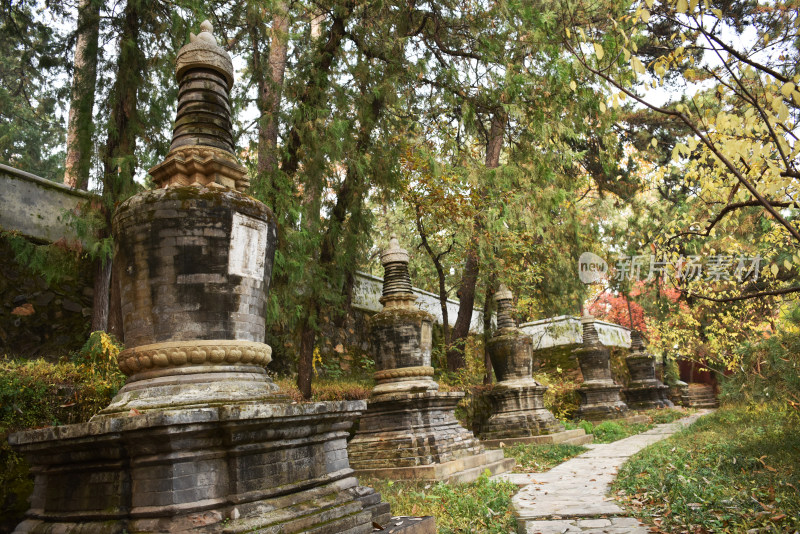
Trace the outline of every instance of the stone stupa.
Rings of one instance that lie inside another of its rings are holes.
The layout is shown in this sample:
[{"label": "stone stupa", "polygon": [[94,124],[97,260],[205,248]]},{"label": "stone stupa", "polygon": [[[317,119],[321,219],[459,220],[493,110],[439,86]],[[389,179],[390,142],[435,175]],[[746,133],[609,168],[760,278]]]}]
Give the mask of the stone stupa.
[{"label": "stone stupa", "polygon": [[487,469],[493,473],[504,472],[514,466],[514,459],[505,459],[501,450],[486,451],[472,433],[460,425],[454,414],[457,404],[465,394],[461,392],[440,392],[438,384],[433,379],[434,370],[431,363],[433,316],[417,308],[408,271],[409,256],[406,250],[400,248],[397,238],[393,234],[388,248],[380,256],[385,272],[381,302],[385,308],[369,320],[371,346],[377,370],[373,375],[377,383],[371,393],[367,410],[360,419],[357,433],[348,446],[351,464],[358,474],[387,479],[407,479],[467,482],[476,479]]},{"label": "stone stupa", "polygon": [[493,447],[518,443],[564,443],[583,444],[593,440],[582,429],[567,431],[545,407],[543,397],[547,388],[532,378],[532,350],[533,340],[518,329],[511,315],[513,297],[511,292],[502,284],[494,297],[497,304],[497,329],[486,347],[498,382],[487,395],[491,405],[491,414],[487,421],[480,421],[480,428],[474,429],[486,447]]},{"label": "stone stupa", "polygon": [[29,511],[15,532],[192,532],[369,533],[375,523],[389,521],[388,507],[373,490],[359,486],[347,459],[349,428],[367,405],[362,401],[292,404],[281,398],[263,368],[271,359],[271,348],[264,343],[264,314],[276,241],[276,223],[270,208],[241,192],[247,185],[246,170],[237,162],[231,132],[229,94],[233,81],[233,67],[226,51],[217,45],[210,23],[204,21],[200,33],[177,53],[179,100],[171,150],[164,162],[150,170],[158,189],[137,194],[119,207],[114,218],[115,266],[121,292],[125,349],[117,359],[128,380],[109,406],[87,423],[25,431],[10,436],[10,444],[28,460],[36,481]]},{"label": "stone stupa", "polygon": [[594,318],[585,314],[581,319],[583,346],[574,351],[578,359],[583,378],[583,382],[578,389],[580,403],[576,418],[595,421],[624,418],[628,416],[629,410],[620,395],[621,386],[615,383],[610,369],[610,351],[606,346],[602,345],[594,325]]},{"label": "stone stupa", "polygon": [[654,408],[674,407],[673,403],[669,400],[668,395],[669,386],[664,385],[657,377],[655,365],[655,357],[647,351],[641,332],[634,330],[631,334],[631,353],[626,358],[626,363],[630,376],[630,381],[627,388],[623,391],[625,395],[627,405],[631,408],[637,410],[644,410]]}]

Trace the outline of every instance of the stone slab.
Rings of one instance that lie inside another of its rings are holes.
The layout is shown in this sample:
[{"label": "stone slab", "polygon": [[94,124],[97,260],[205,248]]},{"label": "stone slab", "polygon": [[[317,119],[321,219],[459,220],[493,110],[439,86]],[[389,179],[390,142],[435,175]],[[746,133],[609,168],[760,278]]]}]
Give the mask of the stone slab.
[{"label": "stone slab", "polygon": [[647,527],[634,518],[624,517],[617,518],[582,520],[561,520],[529,521],[519,528],[519,534],[563,534],[574,533],[597,534],[646,534],[650,532]]},{"label": "stone slab", "polygon": [[495,478],[508,480],[524,487],[513,497],[512,502],[517,516],[520,533],[581,532],[635,533],[648,532],[633,519],[624,517],[624,510],[607,494],[619,468],[630,456],[645,447],[677,432],[695,421],[702,413],[694,415],[669,424],[660,425],[646,432],[608,444],[595,444],[586,452],[544,473],[512,474],[501,475]]},{"label": "stone slab", "polygon": [[406,467],[367,469],[357,469],[354,476],[394,480],[452,481],[462,483],[475,480],[488,468],[493,475],[503,473],[511,470],[515,464],[515,460],[504,458],[502,450],[494,449],[478,454],[459,458],[448,462]]},{"label": "stone slab", "polygon": [[[514,438],[486,440],[482,440],[482,444],[487,448],[491,449],[523,443],[524,444],[553,444],[564,443],[576,438],[585,438],[586,434],[583,429],[575,429],[573,430],[567,430],[551,434]],[[587,443],[589,443],[593,440],[593,436],[589,435]]]},{"label": "stone slab", "polygon": [[376,530],[374,531],[383,534],[436,534],[436,527],[435,518],[431,516],[418,517],[399,516],[392,517],[388,523],[384,525],[382,530]]}]

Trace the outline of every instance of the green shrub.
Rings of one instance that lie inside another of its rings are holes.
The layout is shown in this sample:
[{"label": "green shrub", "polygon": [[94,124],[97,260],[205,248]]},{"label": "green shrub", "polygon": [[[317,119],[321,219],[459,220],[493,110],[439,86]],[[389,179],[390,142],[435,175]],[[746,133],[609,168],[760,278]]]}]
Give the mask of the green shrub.
[{"label": "green shrub", "polygon": [[25,460],[10,449],[7,440],[9,434],[26,429],[83,422],[109,404],[112,397],[124,382],[124,377],[116,367],[115,358],[120,348],[107,333],[94,332],[81,351],[72,356],[72,360],[53,363],[42,360],[23,360],[4,358],[0,360],[0,532],[12,527],[21,520],[22,515],[28,508],[27,500],[33,487]]},{"label": "green shrub", "polygon": [[781,402],[772,401],[768,404],[730,405],[697,421],[693,426],[636,454],[621,469],[615,487],[641,520],[653,522],[653,517],[660,517],[660,526],[668,531],[743,533],[755,528],[759,532],[793,532],[800,526],[800,441],[794,409]]},{"label": "green shrub", "polygon": [[800,409],[800,305],[789,310],[774,335],[756,342],[748,342],[741,345],[737,352],[737,370],[722,379],[721,398],[722,402],[733,402],[760,403],[778,400]]},{"label": "green shrub", "polygon": [[581,383],[576,376],[566,373],[559,373],[557,369],[556,375],[540,372],[533,375],[534,379],[541,384],[548,387],[543,399],[545,406],[557,419],[564,420],[572,419],[577,411],[579,406],[579,400],[578,389]]}]

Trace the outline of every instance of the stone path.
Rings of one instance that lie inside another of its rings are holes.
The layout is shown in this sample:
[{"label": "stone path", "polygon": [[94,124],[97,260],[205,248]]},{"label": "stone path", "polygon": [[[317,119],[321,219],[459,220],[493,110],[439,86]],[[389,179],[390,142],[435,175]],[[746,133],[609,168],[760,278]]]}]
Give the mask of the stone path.
[{"label": "stone path", "polygon": [[692,423],[710,410],[703,410],[696,414],[669,424],[658,425],[649,431],[607,444],[588,444],[590,450],[544,473],[502,474],[495,477],[513,482],[524,487],[513,497],[513,504],[518,520],[520,534],[582,533],[645,534],[650,530],[633,518],[624,516],[624,510],[607,494],[620,466],[632,455],[647,446],[666,438]]}]

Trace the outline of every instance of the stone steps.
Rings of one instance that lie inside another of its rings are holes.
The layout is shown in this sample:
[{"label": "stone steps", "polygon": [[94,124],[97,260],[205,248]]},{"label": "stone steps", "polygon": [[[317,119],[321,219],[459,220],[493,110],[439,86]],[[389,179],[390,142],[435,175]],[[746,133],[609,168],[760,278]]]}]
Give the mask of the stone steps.
[{"label": "stone steps", "polygon": [[718,402],[712,386],[701,384],[690,384],[687,389],[688,391],[684,393],[683,398],[685,405],[696,408],[714,408],[718,407]]}]

